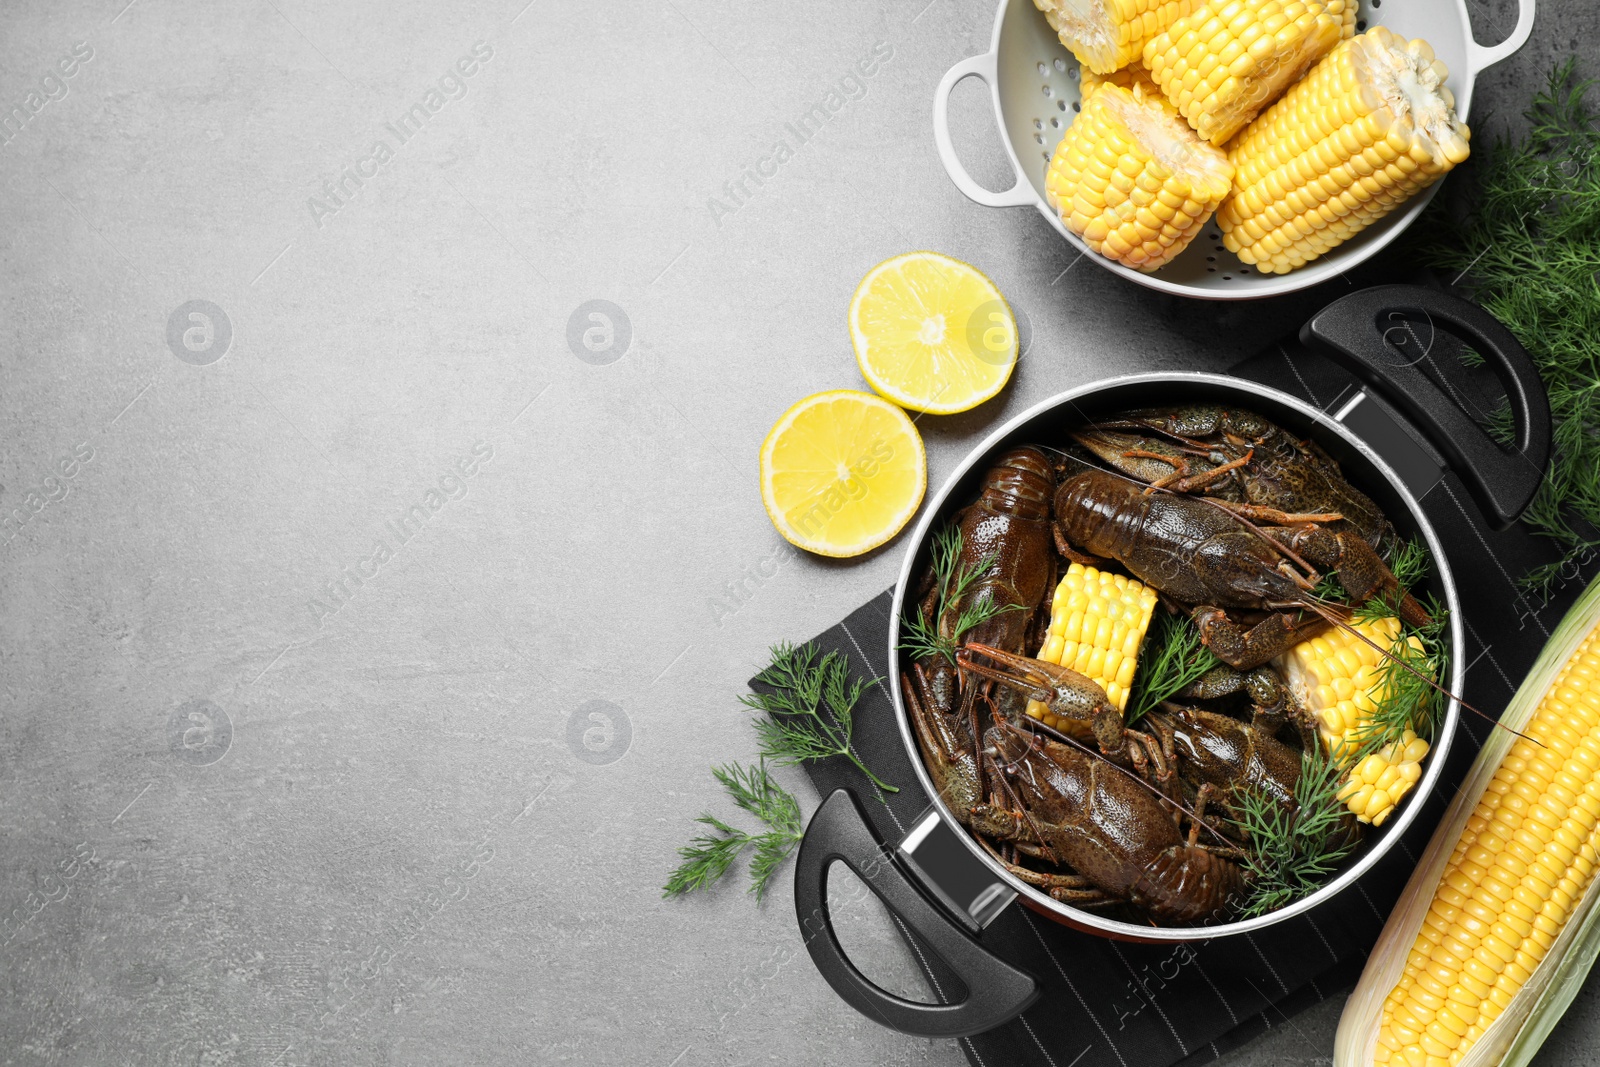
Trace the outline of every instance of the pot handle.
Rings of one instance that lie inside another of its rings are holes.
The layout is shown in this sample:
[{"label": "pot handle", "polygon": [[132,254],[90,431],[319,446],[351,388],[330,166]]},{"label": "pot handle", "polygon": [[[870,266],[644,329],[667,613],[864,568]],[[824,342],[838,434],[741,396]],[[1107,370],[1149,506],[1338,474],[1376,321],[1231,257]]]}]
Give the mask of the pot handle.
[{"label": "pot handle", "polygon": [[[990,953],[933,904],[891,857],[891,852],[869,823],[857,797],[846,788],[834,791],[813,815],[797,854],[794,889],[796,911],[808,952],[826,982],[852,1007],[894,1030],[921,1037],[961,1037],[979,1033],[1011,1020],[1029,1007],[1040,995],[1036,979]],[[827,869],[837,860],[855,872],[904,927],[908,927],[957,973],[969,991],[966,1000],[951,1004],[927,1004],[904,999],[881,988],[865,976],[844,953],[832,924],[827,897]]]},{"label": "pot handle", "polygon": [[1010,190],[995,192],[984,188],[970,177],[956,154],[950,134],[948,117],[949,97],[956,84],[968,77],[978,77],[991,87],[996,77],[996,54],[989,52],[958,62],[945,73],[936,90],[933,112],[934,135],[937,151],[950,179],[963,194],[976,203],[988,207],[1025,206],[1034,202],[1034,192],[1020,173]]},{"label": "pot handle", "polygon": [[[1384,285],[1349,294],[1318,312],[1299,332],[1302,343],[1328,355],[1363,380],[1419,426],[1465,484],[1492,529],[1506,529],[1523,513],[1543,480],[1551,444],[1551,417],[1546,389],[1526,350],[1500,322],[1478,305],[1438,290],[1408,285]],[[1416,364],[1429,357],[1428,352],[1410,358],[1388,339],[1407,322],[1404,312],[1418,312],[1468,342],[1495,371],[1506,390],[1516,429],[1511,452],[1504,450]]]},{"label": "pot handle", "polygon": [[1531,34],[1535,12],[1535,0],[1518,0],[1518,20],[1509,36],[1499,44],[1491,46],[1478,45],[1472,37],[1470,25],[1467,30],[1467,47],[1468,63],[1475,75],[1515,53],[1525,44]]}]

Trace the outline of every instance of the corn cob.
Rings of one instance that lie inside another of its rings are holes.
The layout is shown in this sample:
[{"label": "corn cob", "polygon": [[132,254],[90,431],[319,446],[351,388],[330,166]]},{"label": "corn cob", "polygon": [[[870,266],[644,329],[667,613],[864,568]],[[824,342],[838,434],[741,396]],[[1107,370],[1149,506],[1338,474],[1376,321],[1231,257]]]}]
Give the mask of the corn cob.
[{"label": "corn cob", "polygon": [[1328,13],[1340,23],[1342,40],[1355,36],[1359,4],[1357,0],[1324,0]]},{"label": "corn cob", "polygon": [[[1367,738],[1372,712],[1385,699],[1381,649],[1394,650],[1400,638],[1401,620],[1391,617],[1353,624],[1365,639],[1338,628],[1297,644],[1275,661],[1296,700],[1317,716],[1319,732],[1333,758],[1343,765],[1355,757]],[[1429,742],[1407,729],[1401,738],[1367,755],[1349,769],[1338,796],[1360,821],[1380,825],[1421,777],[1421,762],[1429,750]],[[1417,652],[1423,647],[1415,636],[1406,639]]]},{"label": "corn cob", "polygon": [[[1136,580],[1072,562],[1058,584],[1052,604],[1050,626],[1038,658],[1056,664],[1067,666],[1089,677],[1105,691],[1109,700],[1120,712],[1126,706],[1141,644],[1152,617],[1157,600],[1155,592]],[[1029,700],[1027,714],[1055,728],[1065,729],[1067,724],[1047,712],[1044,704]]]},{"label": "corn cob", "polygon": [[1097,74],[1084,67],[1080,67],[1079,85],[1080,89],[1080,100],[1086,102],[1094,90],[1105,84],[1114,84],[1130,90],[1137,84],[1145,96],[1156,97],[1162,95],[1162,90],[1152,79],[1142,63],[1135,61],[1122,68],[1109,74]]},{"label": "corn cob", "polygon": [[1077,58],[1082,68],[1100,74],[1109,74],[1129,64],[1139,57],[1146,42],[1192,8],[1197,0],[1033,0],[1061,41]]},{"label": "corn cob", "polygon": [[1209,0],[1148,41],[1143,51],[1144,65],[1169,99],[1203,139],[1219,145],[1227,141],[1340,41],[1340,21],[1328,12],[1321,0]]},{"label": "corn cob", "polygon": [[1174,258],[1199,234],[1230,188],[1232,168],[1223,152],[1199,139],[1164,98],[1146,97],[1137,86],[1133,92],[1115,85],[1103,85],[1086,101],[1054,152],[1046,177],[1047,200],[1092,250],[1140,271],[1153,271]]},{"label": "corn cob", "polygon": [[1592,626],[1537,703],[1523,731],[1541,744],[1519,737],[1509,745],[1455,843],[1409,953],[1401,976],[1382,1004],[1374,1053],[1376,1064],[1453,1065],[1462,1060],[1532,976],[1590,885],[1600,842],[1600,626]]},{"label": "corn cob", "polygon": [[1454,97],[1443,84],[1447,71],[1423,40],[1404,41],[1382,27],[1376,27],[1335,47],[1276,102],[1236,135],[1228,152],[1237,172],[1233,194],[1216,215],[1226,248],[1267,273],[1284,273],[1313,260],[1355,235],[1445,174],[1469,155],[1469,129],[1454,116]]}]

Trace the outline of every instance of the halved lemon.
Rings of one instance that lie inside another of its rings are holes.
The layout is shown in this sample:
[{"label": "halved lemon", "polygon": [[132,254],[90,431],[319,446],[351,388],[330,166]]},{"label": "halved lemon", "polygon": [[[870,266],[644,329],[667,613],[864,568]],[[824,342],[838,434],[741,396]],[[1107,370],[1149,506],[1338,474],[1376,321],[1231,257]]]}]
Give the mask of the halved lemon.
[{"label": "halved lemon", "polygon": [[836,389],[806,397],[786,410],[763,441],[760,456],[762,498],[770,518],[781,535],[796,546],[821,555],[840,557],[859,555],[885,543],[903,528],[917,510],[926,490],[926,457],[920,434],[903,410],[870,393]]},{"label": "halved lemon", "polygon": [[849,321],[856,357],[863,376],[876,393],[906,408],[935,415],[966,411],[995,396],[1008,381],[1018,355],[1018,330],[1012,310],[994,284],[976,267],[937,253],[920,251],[894,257],[874,267],[860,283],[850,304]]}]

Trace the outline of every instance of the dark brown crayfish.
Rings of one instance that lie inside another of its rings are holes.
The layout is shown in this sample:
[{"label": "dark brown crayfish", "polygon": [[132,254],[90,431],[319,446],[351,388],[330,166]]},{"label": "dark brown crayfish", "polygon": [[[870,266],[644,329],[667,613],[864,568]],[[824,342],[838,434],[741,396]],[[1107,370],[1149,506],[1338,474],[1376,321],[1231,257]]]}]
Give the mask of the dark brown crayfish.
[{"label": "dark brown crayfish", "polygon": [[[1215,502],[1178,493],[1150,490],[1119,474],[1090,468],[1067,477],[1057,490],[1055,504],[1057,545],[1065,556],[1114,559],[1147,584],[1180,603],[1194,606],[1192,613],[1205,644],[1225,662],[1242,670],[1256,667],[1327,626],[1310,594],[1315,576],[1297,572],[1289,555],[1325,541],[1334,546],[1321,558],[1333,562],[1340,583],[1358,604],[1381,594],[1399,599],[1400,618],[1415,625],[1426,624],[1429,615],[1404,591],[1367,542],[1350,533],[1336,534],[1313,524],[1302,528],[1254,527]],[[1230,609],[1268,613],[1249,625],[1230,615]]]},{"label": "dark brown crayfish", "polygon": [[[958,572],[973,578],[963,595],[941,604],[942,588],[931,572],[925,576],[920,606],[925,618],[935,617],[939,635],[953,642],[962,612],[988,604],[988,618],[959,636],[962,640],[1014,651],[1037,645],[1047,618],[1057,572],[1049,517],[1056,477],[1051,461],[1039,449],[1026,447],[1010,450],[985,474],[978,498],[958,513],[953,523],[960,535],[960,558],[954,562]],[[979,798],[981,777],[977,754],[977,678],[963,678],[952,660],[936,654],[920,661],[901,678],[902,689],[924,759],[940,794],[959,819]],[[1016,697],[1006,697],[1003,714],[1021,714]]]},{"label": "dark brown crayfish", "polygon": [[[1019,802],[1013,809],[980,803],[970,813],[972,828],[999,840],[1014,842],[1021,853],[1071,867],[1076,874],[1051,874],[1008,864],[1014,875],[1049,892],[1055,900],[1085,906],[1124,901],[1144,910],[1156,921],[1193,924],[1220,915],[1243,882],[1239,868],[1227,857],[1237,850],[1199,844],[1200,823],[1194,821],[1186,837],[1161,801],[1127,771],[1085,752],[1003,723],[986,732],[984,754],[990,770]],[[1204,796],[1200,798],[1195,815],[1203,818]]]}]

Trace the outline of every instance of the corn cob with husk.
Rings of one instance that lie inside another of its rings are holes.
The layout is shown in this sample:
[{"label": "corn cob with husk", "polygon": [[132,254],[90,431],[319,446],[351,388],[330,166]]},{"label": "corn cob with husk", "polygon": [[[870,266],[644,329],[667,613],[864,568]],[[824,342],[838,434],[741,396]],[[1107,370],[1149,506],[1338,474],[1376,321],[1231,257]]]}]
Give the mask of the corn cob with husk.
[{"label": "corn cob with husk", "polygon": [[[1118,711],[1125,710],[1137,664],[1139,650],[1157,603],[1156,593],[1139,581],[1072,562],[1054,592],[1049,629],[1042,648],[1036,658],[1074,669],[1097,683]],[[1069,729],[1071,724],[1049,713],[1043,703],[1029,700],[1026,714],[1058,729]]]},{"label": "corn cob with husk", "polygon": [[1080,67],[1079,79],[1080,99],[1086,102],[1096,89],[1105,84],[1114,84],[1131,91],[1137,84],[1146,96],[1157,97],[1162,95],[1162,90],[1153,80],[1141,62],[1135,61],[1120,69],[1108,74],[1097,74],[1084,67]]},{"label": "corn cob with husk", "polygon": [[1109,74],[1126,66],[1139,57],[1146,42],[1192,8],[1197,0],[1033,0],[1061,41],[1077,58],[1082,68],[1100,74]]},{"label": "corn cob with husk", "polygon": [[[1409,728],[1393,741],[1362,756],[1361,751],[1369,742],[1373,713],[1388,697],[1382,650],[1391,654],[1401,645],[1401,620],[1392,617],[1353,623],[1355,635],[1339,627],[1297,644],[1275,661],[1294,698],[1316,716],[1319,732],[1331,756],[1346,768],[1346,779],[1337,796],[1360,821],[1380,826],[1420,778],[1422,761],[1430,744]],[[1404,638],[1414,652],[1422,652],[1421,642],[1414,636]]]},{"label": "corn cob with husk", "polygon": [[1310,262],[1365,229],[1467,158],[1469,129],[1455,117],[1453,96],[1443,83],[1448,71],[1423,40],[1405,41],[1379,26],[1336,46],[1275,103],[1237,134],[1228,151],[1235,170],[1234,192],[1216,215],[1226,248],[1266,273],[1283,273]]},{"label": "corn cob with husk", "polygon": [[1143,49],[1143,62],[1153,79],[1201,138],[1221,146],[1340,41],[1341,22],[1318,0],[1208,0],[1152,38]]},{"label": "corn cob with husk", "polygon": [[1198,235],[1231,188],[1233,169],[1222,151],[1201,141],[1165,99],[1146,96],[1138,86],[1132,92],[1117,85],[1102,85],[1086,101],[1054,152],[1046,176],[1047,200],[1092,250],[1140,271],[1153,271],[1173,259]]},{"label": "corn cob with husk", "polygon": [[1338,1067],[1402,1064],[1418,1067],[1480,1067],[1525,1065],[1575,993],[1598,948],[1595,871],[1600,849],[1600,582],[1595,582],[1574,607],[1501,717],[1503,727],[1488,739],[1395,908],[1340,1022],[1334,1055]]}]

